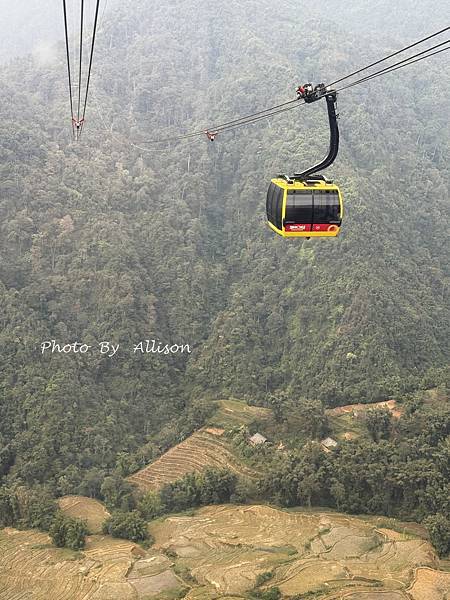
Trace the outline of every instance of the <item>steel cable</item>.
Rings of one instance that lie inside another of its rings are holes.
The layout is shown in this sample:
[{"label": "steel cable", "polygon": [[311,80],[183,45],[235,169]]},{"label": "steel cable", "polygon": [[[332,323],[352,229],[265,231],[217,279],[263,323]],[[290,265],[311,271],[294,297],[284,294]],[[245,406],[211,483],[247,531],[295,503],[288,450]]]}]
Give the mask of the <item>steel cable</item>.
[{"label": "steel cable", "polygon": [[449,26],[424,38],[397,51],[364,67],[330,83],[329,86],[333,86],[351,77],[360,73],[389,59],[416,46],[445,32],[446,31],[450,30],[450,26]]},{"label": "steel cable", "polygon": [[74,115],[73,108],[73,101],[72,84],[70,62],[69,39],[68,33],[67,14],[66,0],[63,0],[64,25],[65,29],[66,58],[67,60],[68,77],[69,89],[70,105],[72,124],[72,134],[74,138],[75,134],[73,119]]},{"label": "steel cable", "polygon": [[345,90],[370,80],[387,74],[433,56],[441,53],[450,50],[450,45],[434,52],[428,52],[439,46],[450,43],[450,39],[445,42],[427,50],[426,55],[415,58],[418,56],[424,54],[424,51],[388,67],[349,84],[336,90],[338,92]]},{"label": "steel cable", "polygon": [[85,96],[84,101],[84,105],[82,114],[81,127],[81,133],[83,129],[84,122],[86,111],[90,83],[92,67],[94,51],[96,35],[98,19],[100,0],[97,0],[96,5],[95,15],[94,22],[92,39],[91,46],[89,63],[87,79]]}]

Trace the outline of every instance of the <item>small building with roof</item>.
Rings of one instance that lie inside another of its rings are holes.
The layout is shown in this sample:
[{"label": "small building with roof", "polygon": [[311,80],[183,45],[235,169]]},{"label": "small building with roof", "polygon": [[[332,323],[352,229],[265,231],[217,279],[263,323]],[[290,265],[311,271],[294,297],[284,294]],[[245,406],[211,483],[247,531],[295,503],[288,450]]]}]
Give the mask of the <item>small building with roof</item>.
[{"label": "small building with roof", "polygon": [[267,438],[265,438],[262,434],[258,433],[255,433],[254,435],[249,438],[249,442],[254,446],[261,445],[267,442]]},{"label": "small building with roof", "polygon": [[326,452],[330,452],[338,446],[338,442],[332,438],[328,437],[320,441],[323,448]]}]

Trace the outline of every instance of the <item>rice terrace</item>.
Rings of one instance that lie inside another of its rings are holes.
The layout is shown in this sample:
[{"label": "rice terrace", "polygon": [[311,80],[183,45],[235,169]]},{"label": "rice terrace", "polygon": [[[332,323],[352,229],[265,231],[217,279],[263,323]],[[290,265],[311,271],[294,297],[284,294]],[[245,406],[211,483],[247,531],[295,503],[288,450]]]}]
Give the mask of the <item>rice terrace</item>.
[{"label": "rice terrace", "polygon": [[208,466],[212,467],[227,468],[234,472],[251,477],[255,475],[249,468],[238,462],[231,452],[226,442],[221,439],[224,431],[210,428],[206,428],[194,434],[170,450],[157,460],[138,472],[128,477],[129,482],[135,484],[143,490],[157,490],[165,484],[178,479],[185,474],[203,470]]},{"label": "rice terrace", "polygon": [[450,600],[450,331],[448,218],[450,214],[450,0],[24,0],[6,3],[0,14],[0,345],[0,600]]},{"label": "rice terrace", "polygon": [[337,513],[313,511],[286,511],[260,505],[203,507],[192,515],[169,516],[148,525],[156,543],[147,551],[131,542],[102,535],[91,535],[84,551],[77,553],[54,548],[45,534],[8,528],[0,532],[0,599],[5,600],[24,600],[28,598],[39,600],[136,600],[185,598],[193,600],[245,599],[258,582],[263,579],[262,590],[274,585],[279,587],[284,597],[309,598],[324,600],[445,600],[450,593],[450,573],[439,571],[439,561],[429,541],[403,530],[399,522],[395,530],[376,526],[376,519],[351,517]]},{"label": "rice terrace", "polygon": [[102,524],[106,518],[111,514],[107,511],[102,503],[94,499],[81,496],[65,496],[65,497],[60,498],[58,505],[62,512],[69,516],[85,520],[88,526],[89,532],[93,534],[101,532]]},{"label": "rice terrace", "polygon": [[211,421],[211,425],[203,428],[195,433],[179,444],[169,450],[153,463],[128,477],[128,481],[136,485],[143,490],[157,490],[165,484],[176,480],[188,473],[201,471],[208,467],[226,468],[235,473],[252,478],[256,474],[234,455],[232,450],[224,435],[225,431],[224,427],[229,427],[246,424],[258,417],[263,419],[269,412],[263,409],[249,406],[243,403],[231,400],[219,402],[217,411]]}]

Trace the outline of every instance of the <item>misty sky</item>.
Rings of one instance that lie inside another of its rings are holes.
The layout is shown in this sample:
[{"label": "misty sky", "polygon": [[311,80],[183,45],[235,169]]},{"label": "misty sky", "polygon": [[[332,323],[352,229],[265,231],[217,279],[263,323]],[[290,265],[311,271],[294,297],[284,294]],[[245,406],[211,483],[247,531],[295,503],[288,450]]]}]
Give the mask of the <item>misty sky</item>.
[{"label": "misty sky", "polygon": [[[448,0],[360,0],[291,0],[292,10],[299,11],[336,23],[351,35],[357,33],[373,37],[377,35],[401,39],[413,40],[417,35],[425,35],[446,26],[450,20],[450,12]],[[64,39],[62,0],[0,0],[0,62],[16,56],[20,56],[32,52],[40,58],[45,59],[51,56],[53,42]],[[67,4],[71,38],[75,41],[79,26],[79,12],[80,0],[66,0]],[[107,19],[113,18],[115,4],[126,5],[128,0],[101,0],[100,15]],[[85,0],[88,28],[92,23],[96,0]],[[171,4],[173,0],[142,0],[136,4],[148,4],[149,10],[156,1]],[[275,11],[279,3],[273,0]],[[208,4],[215,0],[203,0]]]},{"label": "misty sky", "polygon": [[[0,43],[0,61],[19,56],[32,52],[44,59],[51,55],[54,41],[64,41],[64,32],[62,0],[0,0],[0,26],[1,30]],[[70,34],[74,42],[79,30],[80,15],[79,14],[80,0],[66,0]],[[88,30],[92,26],[95,9],[95,0],[85,0],[86,22]],[[107,17],[114,6],[116,0],[101,0],[100,7],[100,16]]]}]

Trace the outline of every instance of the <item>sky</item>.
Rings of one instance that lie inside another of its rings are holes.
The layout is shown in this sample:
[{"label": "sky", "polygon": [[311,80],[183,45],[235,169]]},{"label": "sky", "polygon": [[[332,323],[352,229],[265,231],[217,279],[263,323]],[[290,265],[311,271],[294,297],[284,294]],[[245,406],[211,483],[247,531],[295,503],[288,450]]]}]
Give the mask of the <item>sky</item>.
[{"label": "sky", "polygon": [[[64,41],[63,0],[0,0],[0,62],[31,53],[43,61],[51,58],[55,41]],[[80,19],[79,8],[81,4],[80,0],[66,0],[70,41],[75,42],[75,36],[78,35]],[[88,31],[92,27],[95,10],[95,0],[85,0],[85,7],[86,23]],[[106,19],[113,7],[115,0],[100,0],[100,16]]]},{"label": "sky", "polygon": [[[337,0],[292,0],[292,9],[334,21],[351,35],[356,33],[373,37],[378,35],[396,40],[412,39],[444,27],[450,22],[450,11],[448,0]],[[62,0],[0,0],[0,62],[32,52],[42,60],[47,60],[51,55],[54,42],[64,40]],[[80,0],[66,0],[71,42],[75,43],[75,37],[78,33]],[[100,0],[100,17],[106,19],[113,17],[115,3],[126,4],[127,0]],[[96,0],[85,0],[87,25],[92,26]],[[149,7],[149,11],[154,2],[171,4],[172,0],[140,0],[139,4]],[[276,11],[278,0],[272,0]],[[215,0],[204,0],[205,4]],[[137,3],[130,3],[131,7]]]}]

